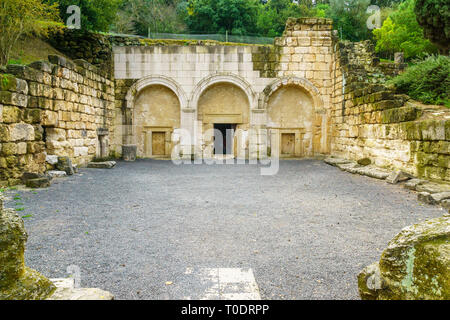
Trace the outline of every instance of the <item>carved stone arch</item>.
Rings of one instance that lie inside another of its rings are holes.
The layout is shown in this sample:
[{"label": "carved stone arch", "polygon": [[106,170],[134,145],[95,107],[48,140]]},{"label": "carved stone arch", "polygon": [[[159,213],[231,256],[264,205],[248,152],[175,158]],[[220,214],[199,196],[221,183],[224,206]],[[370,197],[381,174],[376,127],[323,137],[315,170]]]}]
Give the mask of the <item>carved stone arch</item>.
[{"label": "carved stone arch", "polygon": [[250,109],[254,109],[257,108],[257,97],[251,86],[244,78],[234,74],[230,73],[218,73],[207,77],[200,81],[195,88],[191,96],[189,108],[197,110],[198,106],[198,102],[203,92],[210,87],[215,84],[222,83],[229,83],[234,85],[238,87],[244,91],[247,96],[249,101]]},{"label": "carved stone arch", "polygon": [[125,98],[126,103],[126,107],[123,111],[122,126],[122,137],[123,143],[122,152],[124,159],[128,159],[132,160],[136,158],[137,147],[136,122],[135,103],[139,93],[146,88],[156,85],[163,86],[172,91],[179,100],[180,111],[187,107],[188,103],[187,95],[178,83],[172,79],[168,77],[160,75],[151,75],[140,79],[130,87]]},{"label": "carved stone arch", "polygon": [[274,81],[265,88],[263,92],[263,109],[267,110],[268,103],[270,98],[273,93],[283,86],[291,85],[295,85],[300,87],[304,89],[312,97],[314,105],[314,109],[316,113],[322,113],[324,106],[324,104],[319,91],[309,80],[303,78],[293,77],[286,77]]},{"label": "carved stone arch", "polygon": [[152,75],[143,78],[134,83],[128,91],[126,96],[126,100],[127,108],[131,109],[134,107],[134,103],[138,93],[147,87],[154,85],[161,85],[169,88],[175,93],[179,100],[181,109],[187,108],[188,104],[187,95],[178,83],[174,80],[168,77],[160,75]]}]

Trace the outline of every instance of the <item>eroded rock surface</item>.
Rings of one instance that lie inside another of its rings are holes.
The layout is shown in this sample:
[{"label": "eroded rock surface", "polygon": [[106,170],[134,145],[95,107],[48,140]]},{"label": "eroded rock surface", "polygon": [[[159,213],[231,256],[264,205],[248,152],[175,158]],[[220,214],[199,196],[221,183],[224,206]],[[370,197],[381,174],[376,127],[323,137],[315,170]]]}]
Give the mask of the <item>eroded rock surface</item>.
[{"label": "eroded rock surface", "polygon": [[367,267],[359,274],[358,279],[359,290],[361,298],[365,300],[414,300],[418,299],[445,300],[450,299],[450,217],[445,216],[404,228],[390,243],[382,255],[380,261]]}]

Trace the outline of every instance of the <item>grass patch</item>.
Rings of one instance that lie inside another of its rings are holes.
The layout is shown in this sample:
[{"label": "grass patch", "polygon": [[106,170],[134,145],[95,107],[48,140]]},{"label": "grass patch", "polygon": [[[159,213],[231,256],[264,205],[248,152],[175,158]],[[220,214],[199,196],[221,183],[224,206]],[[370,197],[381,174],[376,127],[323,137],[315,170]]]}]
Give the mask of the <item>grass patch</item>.
[{"label": "grass patch", "polygon": [[25,65],[36,61],[43,60],[48,61],[48,55],[55,55],[66,56],[54,48],[46,42],[36,37],[28,37],[19,40],[12,50],[10,60],[7,62],[10,64],[18,64]]}]

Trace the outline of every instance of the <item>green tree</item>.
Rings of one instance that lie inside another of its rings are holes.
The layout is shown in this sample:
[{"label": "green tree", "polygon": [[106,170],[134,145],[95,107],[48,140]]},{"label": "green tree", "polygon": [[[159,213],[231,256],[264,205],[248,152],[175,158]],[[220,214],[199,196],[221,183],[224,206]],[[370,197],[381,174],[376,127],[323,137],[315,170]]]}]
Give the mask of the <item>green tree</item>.
[{"label": "green tree", "polygon": [[423,30],[416,20],[416,17],[414,11],[415,0],[407,0],[399,5],[398,9],[392,12],[388,18],[384,22],[380,29],[375,29],[373,32],[376,42],[376,51],[385,54],[392,56],[393,52],[404,52],[406,58],[422,56],[427,53],[431,53],[436,52],[436,48],[431,44],[429,40],[425,39],[423,34]]},{"label": "green tree", "polygon": [[49,3],[54,4],[59,4],[60,14],[61,18],[65,23],[72,13],[67,13],[67,8],[72,5],[75,5],[79,7],[81,11],[81,28],[85,30],[100,31],[108,32],[116,17],[117,11],[123,0],[48,0]]},{"label": "green tree", "polygon": [[44,33],[48,30],[48,26],[54,21],[57,16],[57,6],[44,3],[40,0],[0,0],[0,65],[4,65],[8,63],[12,49],[20,38],[20,37],[32,34],[39,35]]},{"label": "green tree", "polygon": [[369,16],[367,13],[367,9],[370,4],[370,0],[330,0],[330,6],[328,14],[328,17],[332,18],[334,22],[334,27],[338,30],[340,37],[346,40],[357,41],[368,39],[371,31],[367,27],[367,20]]},{"label": "green tree", "polygon": [[188,14],[186,18],[186,23],[190,31],[194,33],[202,32],[209,33],[230,31],[233,34],[240,34],[253,33],[257,32],[257,18],[259,3],[257,0],[190,0],[188,8]]},{"label": "green tree", "polygon": [[325,13],[324,9],[328,8],[327,4],[321,6],[322,12],[317,8],[316,8],[311,0],[304,0],[294,3],[289,0],[269,0],[262,6],[260,6],[260,10],[258,14],[258,20],[257,24],[260,35],[271,36],[279,36],[283,33],[287,19],[291,17],[297,18],[302,17],[319,16],[324,17]]},{"label": "green tree", "polygon": [[431,40],[439,49],[442,54],[448,55],[450,46],[450,2],[447,0],[417,0],[415,6],[415,11],[418,23],[424,28],[424,33],[425,37]]},{"label": "green tree", "polygon": [[173,33],[181,31],[184,29],[184,24],[181,17],[178,14],[177,7],[181,2],[177,0],[128,0],[122,4],[117,14],[116,22],[114,23],[113,30],[120,33],[136,33],[145,36],[149,33]]}]

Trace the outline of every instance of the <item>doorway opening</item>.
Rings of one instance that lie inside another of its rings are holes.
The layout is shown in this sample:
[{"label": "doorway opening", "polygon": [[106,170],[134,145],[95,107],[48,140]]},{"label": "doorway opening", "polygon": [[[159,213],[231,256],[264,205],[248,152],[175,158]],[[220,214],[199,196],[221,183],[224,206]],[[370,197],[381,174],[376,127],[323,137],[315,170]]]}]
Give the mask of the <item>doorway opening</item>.
[{"label": "doorway opening", "polygon": [[236,129],[236,124],[214,124],[214,155],[234,155],[234,133]]}]

